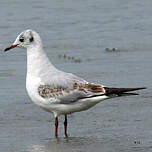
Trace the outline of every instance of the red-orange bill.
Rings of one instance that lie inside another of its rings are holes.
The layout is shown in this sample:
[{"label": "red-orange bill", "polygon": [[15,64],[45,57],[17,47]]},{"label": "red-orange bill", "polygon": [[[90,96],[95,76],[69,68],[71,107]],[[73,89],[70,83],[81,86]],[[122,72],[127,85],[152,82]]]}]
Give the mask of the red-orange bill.
[{"label": "red-orange bill", "polygon": [[3,51],[5,52],[18,46],[16,45],[12,45],[8,47]]}]

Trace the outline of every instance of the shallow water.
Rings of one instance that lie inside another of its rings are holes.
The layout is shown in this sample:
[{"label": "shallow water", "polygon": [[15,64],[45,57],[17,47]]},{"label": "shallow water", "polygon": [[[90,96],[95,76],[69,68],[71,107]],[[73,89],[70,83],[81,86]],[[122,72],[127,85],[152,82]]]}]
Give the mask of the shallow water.
[{"label": "shallow water", "polygon": [[[85,151],[106,152],[137,151],[143,152],[152,151],[152,122],[151,120],[152,112],[151,108],[152,104],[152,88],[151,84],[152,76],[152,64],[151,60],[152,56],[152,33],[151,31],[152,19],[151,15],[152,11],[152,1],[132,0],[125,1],[117,0],[97,0],[73,1],[69,0],[61,1],[51,1],[47,0],[43,2],[39,0],[37,2],[25,1],[12,1],[6,0],[0,2],[1,11],[0,16],[1,21],[0,28],[0,47],[1,51],[0,60],[0,95],[1,99],[0,106],[0,151],[11,152],[42,152],[47,151],[68,152],[77,151],[81,152]],[[108,86],[123,87],[134,87],[147,86],[149,89],[141,91],[139,96],[122,97],[104,101],[87,111],[73,114],[68,117],[68,132],[70,137],[68,140],[63,138],[63,116],[60,117],[59,140],[54,139],[54,119],[52,114],[45,112],[31,102],[27,95],[25,88],[26,62],[26,51],[21,49],[14,49],[7,53],[3,53],[3,49],[14,41],[18,33],[27,28],[34,29],[40,33],[46,50],[52,62],[58,68],[65,71],[74,73],[82,77],[91,82],[101,83]],[[105,48],[118,48],[114,51],[106,51]],[[75,62],[74,58],[80,60],[80,62]]]}]

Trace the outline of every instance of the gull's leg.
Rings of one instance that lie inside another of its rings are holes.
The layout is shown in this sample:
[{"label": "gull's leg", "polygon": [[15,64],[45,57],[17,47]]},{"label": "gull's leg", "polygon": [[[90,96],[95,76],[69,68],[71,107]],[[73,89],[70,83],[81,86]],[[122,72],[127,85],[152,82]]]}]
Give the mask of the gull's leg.
[{"label": "gull's leg", "polygon": [[56,117],[55,120],[55,137],[58,138],[58,117]]},{"label": "gull's leg", "polygon": [[65,115],[64,128],[64,133],[65,137],[68,137],[67,132],[67,115]]}]

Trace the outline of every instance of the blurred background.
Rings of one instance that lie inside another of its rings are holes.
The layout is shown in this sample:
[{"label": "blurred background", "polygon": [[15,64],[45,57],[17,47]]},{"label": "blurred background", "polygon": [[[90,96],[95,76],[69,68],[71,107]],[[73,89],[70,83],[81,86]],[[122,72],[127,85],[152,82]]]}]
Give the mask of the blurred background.
[{"label": "blurred background", "polygon": [[[81,152],[86,151],[104,152],[135,151],[143,151],[147,152],[152,150],[152,129],[151,131],[152,122],[151,118],[152,114],[151,105],[152,107],[152,88],[151,84],[152,78],[152,42],[152,15],[152,1],[134,0],[129,0],[125,1],[119,0],[76,0],[63,0],[65,1],[58,0],[32,1],[28,0],[24,1],[16,0],[0,0],[0,48],[1,52],[0,59],[0,145],[0,151],[10,152],[14,152],[18,151],[23,152],[63,151],[68,152],[77,151]],[[32,29],[37,31],[42,38],[44,47],[52,63],[58,68],[65,71],[73,73],[91,82],[100,83],[107,86],[118,87],[138,87],[145,86],[149,89],[141,91],[139,96],[135,96],[116,98],[100,103],[88,111],[73,114],[68,117],[69,124],[68,129],[70,138],[67,140],[63,138],[63,116],[60,117],[60,138],[58,142],[54,137],[54,119],[52,115],[42,110],[31,102],[25,90],[26,72],[26,50],[18,49],[14,49],[4,54],[3,50],[14,41],[19,33],[27,29]]]}]

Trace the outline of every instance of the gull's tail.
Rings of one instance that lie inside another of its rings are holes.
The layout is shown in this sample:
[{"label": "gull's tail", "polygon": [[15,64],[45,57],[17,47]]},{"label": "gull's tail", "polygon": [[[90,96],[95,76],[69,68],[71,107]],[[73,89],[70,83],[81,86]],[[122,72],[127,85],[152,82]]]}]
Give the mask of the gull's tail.
[{"label": "gull's tail", "polygon": [[141,89],[146,89],[146,87],[132,88],[114,88],[104,87],[105,91],[105,95],[113,97],[113,96],[117,96],[132,95],[138,95],[138,93],[133,93],[130,91],[143,90]]}]

